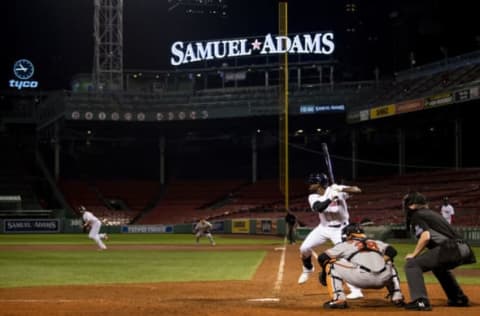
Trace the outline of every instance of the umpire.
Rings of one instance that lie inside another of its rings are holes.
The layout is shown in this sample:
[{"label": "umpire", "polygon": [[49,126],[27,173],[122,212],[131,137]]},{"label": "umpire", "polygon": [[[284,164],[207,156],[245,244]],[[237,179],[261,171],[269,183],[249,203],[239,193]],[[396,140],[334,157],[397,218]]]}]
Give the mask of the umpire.
[{"label": "umpire", "polygon": [[[425,196],[417,192],[411,192],[404,197],[404,203],[407,219],[412,230],[418,240],[414,251],[406,255],[405,272],[410,294],[411,302],[405,305],[406,309],[411,310],[428,311],[432,309],[428,297],[423,276],[424,272],[431,271],[440,283],[448,299],[447,306],[469,306],[469,300],[462,290],[456,279],[450,270],[460,265],[475,262],[475,257],[469,245],[454,231],[452,227],[440,214],[429,209]],[[423,252],[425,248],[429,250]]]}]

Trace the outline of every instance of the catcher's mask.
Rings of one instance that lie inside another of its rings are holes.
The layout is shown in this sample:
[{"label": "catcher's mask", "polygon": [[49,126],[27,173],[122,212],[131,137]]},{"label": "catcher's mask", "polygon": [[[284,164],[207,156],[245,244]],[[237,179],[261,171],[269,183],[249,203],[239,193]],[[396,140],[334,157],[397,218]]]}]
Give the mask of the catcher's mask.
[{"label": "catcher's mask", "polygon": [[326,188],[329,184],[329,180],[326,174],[324,173],[314,173],[310,174],[307,180],[307,183],[310,184],[319,184],[323,187]]},{"label": "catcher's mask", "polygon": [[353,238],[366,238],[365,232],[358,223],[350,223],[342,229],[341,234],[342,238],[342,242]]}]

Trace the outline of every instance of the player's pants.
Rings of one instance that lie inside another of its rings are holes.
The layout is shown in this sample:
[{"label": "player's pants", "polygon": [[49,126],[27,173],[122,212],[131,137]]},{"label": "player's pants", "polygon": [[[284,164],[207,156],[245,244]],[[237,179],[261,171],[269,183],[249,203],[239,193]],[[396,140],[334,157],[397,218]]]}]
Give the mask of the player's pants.
[{"label": "player's pants", "polygon": [[105,249],[107,248],[105,244],[101,240],[105,238],[105,234],[101,234],[99,233],[102,225],[100,221],[97,221],[92,224],[89,234],[89,238],[93,239],[99,247],[101,249]]},{"label": "player's pants", "polygon": [[[330,227],[326,225],[321,224],[316,227],[310,232],[302,243],[300,247],[300,252],[303,258],[311,258],[312,253],[312,249],[321,245],[325,243],[329,240],[335,245],[336,244],[342,242],[341,235],[342,228],[348,224],[345,222],[343,226],[337,227]],[[347,284],[351,292],[361,291],[360,289],[353,285],[348,282]],[[304,268],[311,269],[305,266],[305,260],[304,262]]]},{"label": "player's pants", "polygon": [[200,231],[196,233],[196,239],[197,243],[199,242],[200,238],[200,237],[205,236],[209,239],[210,243],[210,244],[214,245],[215,243],[215,242],[211,233],[209,232],[200,232]]},{"label": "player's pants", "polygon": [[428,298],[424,280],[423,273],[431,270],[438,280],[447,296],[451,300],[455,301],[460,297],[464,296],[463,292],[456,280],[455,276],[448,270],[442,267],[439,263],[439,258],[449,254],[441,253],[441,247],[435,247],[412,259],[407,260],[405,267],[405,272],[412,301],[421,298]]},{"label": "player's pants", "polygon": [[291,244],[296,242],[296,235],[295,224],[288,224],[287,222],[287,238],[290,244]]},{"label": "player's pants", "polygon": [[322,225],[319,225],[310,232],[302,243],[300,247],[300,252],[304,258],[311,256],[313,247],[314,248],[326,243],[329,239],[334,245],[341,242],[341,233],[342,227],[330,227]]},{"label": "player's pants", "polygon": [[386,287],[393,300],[403,299],[400,288],[400,283],[397,272],[392,262],[387,262],[383,271],[379,272],[370,272],[361,267],[355,266],[351,263],[345,260],[340,260],[326,266],[327,272],[327,285],[330,296],[332,300],[345,300],[345,294],[343,290],[343,281],[362,289],[364,288],[375,289]]}]

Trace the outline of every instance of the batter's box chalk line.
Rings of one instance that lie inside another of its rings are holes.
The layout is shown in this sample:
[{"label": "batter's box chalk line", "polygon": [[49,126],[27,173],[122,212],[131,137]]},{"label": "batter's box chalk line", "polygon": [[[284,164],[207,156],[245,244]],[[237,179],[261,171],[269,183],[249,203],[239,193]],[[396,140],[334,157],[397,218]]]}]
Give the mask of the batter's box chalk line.
[{"label": "batter's box chalk line", "polygon": [[280,300],[280,298],[257,298],[255,299],[249,299],[246,301],[253,302],[279,302]]}]

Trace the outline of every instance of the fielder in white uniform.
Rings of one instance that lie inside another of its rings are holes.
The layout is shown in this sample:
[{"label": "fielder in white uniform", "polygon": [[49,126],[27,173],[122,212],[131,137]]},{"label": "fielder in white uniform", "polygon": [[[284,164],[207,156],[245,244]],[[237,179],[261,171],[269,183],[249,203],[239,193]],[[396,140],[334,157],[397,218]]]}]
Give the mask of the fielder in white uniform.
[{"label": "fielder in white uniform", "polygon": [[343,281],[347,282],[361,288],[367,288],[378,289],[386,287],[388,292],[387,298],[396,306],[400,307],[404,306],[404,297],[401,291],[399,276],[393,263],[393,259],[397,254],[396,249],[390,245],[379,240],[368,239],[360,225],[353,223],[346,226],[342,231],[342,238],[344,241],[327,250],[318,256],[318,262],[322,267],[322,271],[320,275],[320,283],[328,288],[329,296],[332,299],[324,304],[324,308],[331,309],[343,309],[348,307],[343,289]]},{"label": "fielder in white uniform", "polygon": [[455,214],[453,206],[450,203],[449,205],[449,201],[448,197],[444,197],[443,200],[443,205],[442,205],[440,210],[442,217],[446,219],[449,224],[453,223],[452,222],[453,216]]},{"label": "fielder in white uniform", "polygon": [[215,247],[215,242],[211,233],[211,231],[213,227],[213,225],[204,218],[203,218],[195,225],[194,230],[194,231],[196,238],[196,243],[198,244],[202,236],[206,236],[209,240],[210,244]]},{"label": "fielder in white uniform", "polygon": [[[312,252],[313,248],[317,247],[323,244],[329,239],[334,245],[341,242],[341,231],[349,222],[349,215],[346,200],[348,197],[348,193],[358,193],[362,191],[356,186],[350,186],[333,184],[328,186],[329,182],[328,177],[323,173],[315,173],[310,175],[308,181],[310,194],[308,197],[309,204],[312,210],[319,213],[320,222],[318,226],[311,231],[307,236],[300,247],[303,265],[303,271],[298,280],[299,285],[305,283],[314,271],[314,267],[311,260]],[[346,298],[353,299],[363,298],[361,290],[347,283],[350,289],[350,293]]]},{"label": "fielder in white uniform", "polygon": [[85,206],[79,206],[79,210],[82,215],[82,218],[84,222],[84,227],[90,227],[89,234],[89,238],[94,240],[98,246],[100,250],[106,250],[107,248],[105,244],[104,244],[102,240],[108,240],[108,235],[104,233],[100,234],[100,230],[103,223],[92,213],[86,210]]}]

